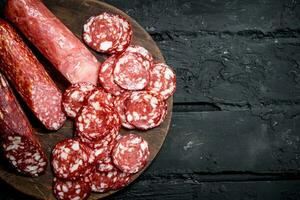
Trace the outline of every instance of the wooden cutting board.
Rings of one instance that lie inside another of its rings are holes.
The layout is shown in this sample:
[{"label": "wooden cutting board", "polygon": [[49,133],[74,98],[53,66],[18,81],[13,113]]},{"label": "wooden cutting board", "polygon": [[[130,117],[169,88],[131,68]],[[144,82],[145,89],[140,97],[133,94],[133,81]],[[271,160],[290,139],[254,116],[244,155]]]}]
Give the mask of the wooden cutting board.
[{"label": "wooden cutting board", "polygon": [[[164,59],[159,49],[148,33],[133,19],[118,9],[101,1],[95,0],[43,0],[46,5],[67,27],[81,39],[82,27],[85,22],[90,16],[99,14],[105,11],[120,14],[129,20],[133,27],[134,36],[133,37],[133,44],[137,44],[146,47],[152,54],[157,62],[164,62]],[[48,163],[48,169],[45,174],[37,178],[30,178],[19,175],[7,165],[5,160],[1,157],[0,162],[0,178],[18,190],[22,192],[40,199],[55,199],[52,193],[52,182],[53,176],[50,165]],[[58,132],[50,132],[44,129],[42,126],[31,113],[22,100],[20,99],[21,103],[35,130],[49,158],[51,153],[51,151],[55,144],[63,139],[72,137],[73,131],[73,121],[67,120],[66,124]],[[173,98],[168,100],[168,114],[166,119],[160,127],[145,132],[135,131],[121,130],[121,134],[130,132],[141,135],[148,141],[151,153],[149,162],[147,166],[151,163],[161,148],[169,129],[171,119]],[[68,85],[67,81],[60,75],[48,61],[43,58],[40,54],[33,46],[29,44],[39,59],[44,65],[51,76],[60,88],[64,90]],[[92,200],[103,198],[117,191],[112,191],[105,194],[93,193],[89,199]],[[107,56],[93,52],[100,61],[104,60]],[[135,180],[142,172],[141,172],[134,176]]]}]

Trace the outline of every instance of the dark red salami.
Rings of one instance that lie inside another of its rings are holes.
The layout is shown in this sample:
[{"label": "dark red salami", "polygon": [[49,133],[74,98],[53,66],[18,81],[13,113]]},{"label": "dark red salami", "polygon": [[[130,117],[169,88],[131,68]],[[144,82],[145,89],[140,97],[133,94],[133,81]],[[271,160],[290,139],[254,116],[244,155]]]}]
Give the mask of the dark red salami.
[{"label": "dark red salami", "polygon": [[117,56],[116,55],[112,55],[112,56],[105,60],[102,64],[99,71],[99,81],[102,87],[108,92],[116,96],[120,96],[124,91],[122,88],[117,85],[114,81],[113,72],[114,68],[114,64]]},{"label": "dark red salami", "polygon": [[37,176],[45,171],[47,164],[47,159],[42,149],[40,144],[37,139],[33,134],[33,132],[28,120],[22,110],[11,90],[6,80],[2,74],[0,74],[0,130],[1,128],[0,137],[1,145],[3,149],[4,154],[8,160],[14,167],[18,171],[26,175],[31,176]]},{"label": "dark red salami", "polygon": [[100,64],[94,56],[68,28],[39,0],[8,0],[5,10],[5,15],[39,50],[71,83],[84,82],[89,82],[95,84],[97,83],[97,77]]},{"label": "dark red salami", "polygon": [[85,43],[95,50],[99,52],[106,53],[115,53],[124,51],[128,46],[131,41],[132,31],[131,26],[127,20],[122,17],[118,15],[113,14],[105,12],[97,16],[90,17],[84,26],[83,39]]},{"label": "dark red salami", "polygon": [[90,184],[81,179],[73,181],[62,180],[57,178],[54,178],[53,188],[53,192],[55,196],[58,200],[84,200],[88,198],[90,196],[91,190]]},{"label": "dark red salami", "polygon": [[139,129],[143,130],[147,130],[153,128],[157,126],[161,118],[162,112],[163,114],[163,109],[165,109],[163,100],[158,96],[157,96],[145,91],[140,91],[142,92],[133,92],[132,94],[127,101],[126,107],[126,111],[125,113],[127,121],[132,125]]},{"label": "dark red salami", "polygon": [[58,178],[70,180],[75,180],[79,178],[83,177],[90,173],[91,171],[90,165],[94,163],[95,159],[93,155],[92,150],[79,141],[75,139],[66,139],[56,144],[52,152],[52,164],[53,170],[55,174]]},{"label": "dark red salami", "polygon": [[164,99],[165,100],[172,96],[174,93],[176,89],[176,76],[172,69],[170,67],[163,63],[158,63],[154,65],[154,66],[150,71],[150,81],[147,90],[153,92],[160,94]]},{"label": "dark red salami", "polygon": [[64,112],[70,117],[74,119],[83,105],[84,101],[86,98],[91,92],[92,91],[96,89],[96,88],[93,84],[84,82],[80,83],[77,83],[72,85],[68,88],[65,91],[62,98],[63,101],[62,102]]},{"label": "dark red salami", "polygon": [[126,49],[126,53],[127,52],[137,53],[141,55],[143,59],[140,58],[140,61],[142,61],[144,66],[145,66],[147,70],[150,70],[154,64],[153,59],[154,61],[153,57],[149,51],[143,47],[136,45],[131,45]]},{"label": "dark red salami", "polygon": [[106,92],[101,88],[98,88],[91,92],[90,95],[86,98],[85,105],[92,106],[96,109],[99,109],[101,103],[112,108],[114,107],[114,98],[111,94]]},{"label": "dark red salami", "polygon": [[119,57],[115,63],[115,67],[113,73],[115,82],[122,88],[124,89],[131,90],[141,90],[145,88],[148,84],[149,80],[149,72],[142,62],[140,61],[142,57],[142,56],[136,53],[129,52],[125,52]]},{"label": "dark red salami", "polygon": [[123,136],[117,143],[114,147],[112,153],[112,157],[114,165],[123,172],[128,173],[136,173],[140,171],[147,163],[150,153],[148,146],[148,143],[140,136],[138,136],[133,134],[130,134]]},{"label": "dark red salami", "polygon": [[98,162],[96,168],[99,172],[109,172],[114,170],[115,168],[114,164],[113,163],[110,155],[108,156],[104,159]]},{"label": "dark red salami", "polygon": [[44,125],[48,130],[57,130],[65,123],[66,118],[61,108],[61,103],[62,95],[61,93],[43,67],[39,62],[14,29],[8,23],[1,19],[0,20],[0,69],[10,81],[36,116]]},{"label": "dark red salami", "polygon": [[131,92],[126,92],[122,94],[124,95],[119,96],[115,98],[114,103],[115,108],[117,111],[121,120],[122,124],[122,126],[128,129],[135,129],[135,127],[129,123],[127,121],[125,114],[125,109],[127,105],[126,103],[127,99],[131,96]]}]

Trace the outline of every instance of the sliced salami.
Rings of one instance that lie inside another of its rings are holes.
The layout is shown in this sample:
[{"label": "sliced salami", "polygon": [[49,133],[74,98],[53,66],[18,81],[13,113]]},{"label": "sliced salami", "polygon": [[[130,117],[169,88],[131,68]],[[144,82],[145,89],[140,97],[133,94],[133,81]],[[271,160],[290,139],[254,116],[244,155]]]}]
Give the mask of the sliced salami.
[{"label": "sliced salami", "polygon": [[126,49],[126,53],[127,52],[137,53],[141,55],[143,59],[141,59],[141,60],[146,68],[146,69],[150,70],[154,64],[153,59],[154,61],[153,57],[149,51],[143,47],[142,47],[138,45],[131,45]]},{"label": "sliced salami", "polygon": [[115,82],[122,88],[124,89],[131,90],[141,90],[145,88],[148,84],[149,80],[149,72],[142,62],[140,61],[142,57],[138,54],[129,52],[124,52],[118,59],[115,63],[115,67],[113,73]]},{"label": "sliced salami", "polygon": [[112,157],[114,165],[123,172],[128,173],[136,173],[140,171],[147,163],[150,153],[147,141],[146,141],[140,136],[132,134],[128,134],[128,135],[123,136],[114,147],[112,153]]},{"label": "sliced salami", "polygon": [[128,46],[131,41],[132,30],[130,25],[127,20],[118,15],[113,14],[105,12],[97,16],[94,16],[88,19],[88,20],[84,26],[83,35],[83,39],[85,43],[95,50],[99,52],[106,53],[115,53],[124,51]]},{"label": "sliced salami", "polygon": [[164,104],[163,100],[157,96],[145,91],[140,91],[142,92],[133,92],[129,99],[128,98],[126,106],[126,111],[125,113],[127,121],[132,125],[139,129],[143,130],[147,130],[156,127],[161,117],[164,108],[163,104]]},{"label": "sliced salami", "polygon": [[54,178],[53,185],[53,192],[55,196],[58,200],[83,200],[88,199],[89,195],[90,197],[91,189],[90,184],[81,179],[73,181],[62,180],[57,178]]},{"label": "sliced salami", "polygon": [[128,185],[131,180],[132,176],[131,174],[122,172],[119,170],[117,170],[117,174],[114,178],[113,183],[114,183],[111,189],[113,190],[117,190],[124,187]]},{"label": "sliced salami", "polygon": [[104,104],[98,104],[95,106],[84,106],[76,119],[75,123],[76,131],[76,135],[82,140],[92,142],[100,142],[106,136],[110,134],[114,134],[118,133],[121,125],[119,117],[117,113],[110,107]]},{"label": "sliced salami", "polygon": [[72,85],[68,88],[65,91],[63,95],[63,99],[62,103],[64,112],[70,117],[74,119],[83,105],[85,98],[96,88],[93,84],[85,82],[80,82],[82,83],[77,83]]},{"label": "sliced salami", "polygon": [[176,76],[172,69],[170,67],[163,63],[156,63],[150,72],[150,80],[149,84],[147,88],[148,91],[159,93],[164,99],[165,100],[169,98],[169,97],[173,95],[176,89]]},{"label": "sliced salami", "polygon": [[112,189],[114,183],[113,181],[117,175],[117,171],[112,171],[105,173],[107,172],[100,172],[96,170],[93,175],[91,184],[91,188],[93,192],[97,192],[102,193],[111,190],[111,187]]},{"label": "sliced salami", "polygon": [[79,141],[75,139],[67,139],[57,143],[52,152],[52,164],[53,170],[55,174],[58,178],[70,180],[75,180],[79,178],[83,177],[90,173],[90,165],[94,163],[95,159],[92,153],[92,150]]},{"label": "sliced salami", "polygon": [[128,129],[135,129],[135,127],[129,123],[127,121],[125,114],[126,103],[127,99],[131,96],[131,92],[125,92],[123,95],[116,97],[114,101],[114,105],[118,113],[122,123],[122,126]]},{"label": "sliced salami", "polygon": [[93,106],[96,109],[100,109],[98,108],[102,105],[110,106],[108,107],[113,108],[114,106],[114,98],[111,94],[106,92],[101,88],[98,88],[91,92],[90,95],[86,98],[85,105],[89,106]]},{"label": "sliced salami", "polygon": [[101,85],[106,91],[107,92],[117,96],[121,95],[124,91],[121,87],[117,85],[114,81],[113,73],[115,61],[116,59],[116,55],[112,55],[112,56],[105,60],[101,66],[99,72],[99,81]]},{"label": "sliced salami", "polygon": [[114,170],[115,168],[114,164],[113,163],[110,155],[108,156],[104,159],[98,162],[96,168],[99,172],[109,172]]}]

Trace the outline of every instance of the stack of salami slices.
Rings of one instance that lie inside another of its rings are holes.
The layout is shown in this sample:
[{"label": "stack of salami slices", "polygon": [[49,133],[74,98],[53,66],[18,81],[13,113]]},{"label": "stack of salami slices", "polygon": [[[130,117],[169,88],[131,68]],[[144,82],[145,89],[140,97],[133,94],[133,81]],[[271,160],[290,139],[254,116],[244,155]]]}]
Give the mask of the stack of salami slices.
[{"label": "stack of salami slices", "polygon": [[109,13],[104,13],[97,16],[91,17],[84,26],[83,38],[87,45],[101,53],[111,54],[103,63],[99,71],[98,82],[97,86],[84,82],[71,85],[63,94],[62,106],[66,115],[75,121],[75,129],[74,138],[64,140],[58,143],[53,150],[51,163],[55,176],[53,189],[56,197],[63,200],[70,199],[86,199],[91,192],[105,192],[119,189],[129,184],[133,174],[137,173],[145,167],[150,156],[150,152],[147,141],[140,136],[124,132],[120,133],[121,126],[127,129],[136,129],[145,131],[159,126],[167,116],[167,99],[174,94],[176,86],[176,76],[172,69],[164,63],[156,63],[150,52],[143,47],[135,45],[131,45],[132,31],[130,23],[123,17]]}]

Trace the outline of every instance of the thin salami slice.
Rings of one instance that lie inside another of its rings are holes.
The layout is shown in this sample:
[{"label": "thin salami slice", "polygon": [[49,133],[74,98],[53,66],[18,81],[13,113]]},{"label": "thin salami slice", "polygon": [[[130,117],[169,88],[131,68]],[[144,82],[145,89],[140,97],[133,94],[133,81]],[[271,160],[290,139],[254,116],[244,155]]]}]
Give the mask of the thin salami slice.
[{"label": "thin salami slice", "polygon": [[149,80],[149,72],[142,62],[140,62],[140,60],[141,56],[139,54],[128,52],[123,53],[118,59],[115,64],[114,72],[113,73],[115,82],[121,87],[124,89],[131,90],[141,90],[145,88],[148,84]]},{"label": "thin salami slice", "polygon": [[116,55],[112,55],[112,56],[105,60],[101,66],[99,72],[99,81],[102,86],[106,91],[107,92],[117,96],[121,95],[124,91],[122,88],[117,85],[114,81],[113,73],[115,60],[116,60]]},{"label": "thin salami slice", "polygon": [[55,174],[58,178],[70,180],[75,180],[81,177],[83,177],[90,172],[89,166],[93,163],[95,159],[92,153],[92,150],[79,141],[75,139],[66,139],[56,144],[52,152],[52,164],[53,170]]},{"label": "thin salami slice", "polygon": [[142,92],[133,92],[129,99],[128,98],[126,106],[127,105],[125,114],[126,116],[127,121],[132,125],[139,129],[146,130],[156,127],[161,117],[164,107],[162,106],[163,102],[163,100],[157,96],[145,91],[140,91]]},{"label": "thin salami slice", "polygon": [[170,67],[163,63],[156,63],[150,73],[150,80],[149,85],[147,88],[148,91],[159,93],[164,99],[165,100],[169,98],[169,97],[173,95],[176,89],[176,76],[172,69]]},{"label": "thin salami slice", "polygon": [[93,192],[97,192],[102,193],[111,190],[111,187],[112,189],[114,183],[113,181],[117,175],[117,171],[113,171],[105,173],[106,172],[99,172],[96,170],[93,175],[92,181],[91,184],[91,188]]},{"label": "thin salami slice", "polygon": [[85,98],[96,88],[93,84],[85,82],[80,82],[82,83],[77,83],[72,85],[68,88],[65,91],[63,95],[63,99],[62,103],[64,112],[70,117],[74,119],[83,105]]},{"label": "thin salami slice", "polygon": [[137,53],[141,55],[143,59],[141,60],[146,68],[146,69],[150,70],[153,66],[154,64],[153,59],[154,61],[152,54],[146,49],[145,48],[138,45],[131,45],[126,49],[126,53],[127,52]]},{"label": "thin salami slice", "polygon": [[96,169],[100,172],[109,172],[114,170],[115,168],[114,164],[113,163],[110,155],[108,156],[104,159],[97,163]]},{"label": "thin salami slice", "polygon": [[113,190],[117,190],[124,187],[128,185],[131,180],[132,176],[132,174],[122,172],[119,170],[117,170],[117,174],[114,178],[113,183],[114,183],[111,189]]},{"label": "thin salami slice", "polygon": [[91,92],[90,95],[86,98],[85,105],[89,106],[93,106],[95,109],[99,109],[101,103],[102,104],[108,106],[111,108],[115,107],[114,106],[114,98],[111,94],[106,92],[101,88],[98,88]]},{"label": "thin salami slice", "polygon": [[111,52],[112,53],[116,53],[123,52],[129,45],[132,39],[132,37],[133,33],[132,28],[128,20],[121,16],[117,15],[116,14],[115,19],[118,23],[119,22],[120,25],[119,26],[121,30],[119,32],[119,41],[118,39],[116,50]]},{"label": "thin salami slice", "polygon": [[76,135],[83,140],[91,142],[97,142],[102,140],[106,136],[110,134],[116,134],[119,130],[121,125],[119,117],[117,113],[110,107],[106,105],[102,104],[98,104],[91,106],[84,106],[76,119],[75,123],[76,131]]},{"label": "thin salami slice", "polygon": [[131,92],[126,92],[122,94],[124,95],[119,96],[115,98],[114,105],[118,113],[122,123],[122,126],[128,129],[135,129],[135,127],[129,123],[127,121],[125,114],[126,103],[127,99],[131,96]]},{"label": "thin salami slice", "polygon": [[140,136],[138,136],[133,134],[129,134],[124,136],[118,141],[118,142],[113,149],[112,154],[113,161],[114,165],[118,168],[123,172],[128,173],[136,173],[140,171],[147,163],[150,153],[148,146],[148,143]]},{"label": "thin salami slice", "polygon": [[58,200],[84,200],[88,198],[90,196],[91,190],[90,184],[81,179],[73,181],[62,180],[57,178],[54,178],[53,185],[53,192],[55,196]]}]

